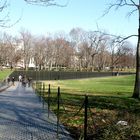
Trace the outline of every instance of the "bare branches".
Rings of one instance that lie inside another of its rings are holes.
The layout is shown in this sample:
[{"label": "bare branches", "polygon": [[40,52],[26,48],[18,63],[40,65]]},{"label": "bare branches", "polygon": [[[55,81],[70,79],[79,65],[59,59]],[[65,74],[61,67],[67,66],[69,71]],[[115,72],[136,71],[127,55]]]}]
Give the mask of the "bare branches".
[{"label": "bare branches", "polygon": [[[18,23],[21,19],[22,16],[20,16],[20,18],[16,21],[12,23],[10,23],[11,19],[10,18],[10,12],[8,8],[10,5],[10,0],[1,0],[0,3],[0,18],[1,16],[0,21],[0,27],[6,28],[10,28],[11,27]],[[66,0],[67,2],[66,4],[59,4],[58,5],[57,0],[23,0],[26,2],[30,4],[36,5],[47,6],[57,6],[62,7],[66,6],[68,2],[68,0]]]},{"label": "bare branches", "polygon": [[116,9],[116,11],[119,7],[128,6],[137,7],[138,9],[139,5],[137,4],[132,0],[130,0],[130,3],[129,0],[116,0],[118,1],[114,4],[111,4],[110,8],[115,7]]},{"label": "bare branches", "polygon": [[7,1],[4,1],[4,3],[0,2],[0,6],[1,4],[0,8],[0,12],[2,12],[7,6]]},{"label": "bare branches", "polygon": [[129,0],[133,3],[134,6],[139,7],[139,5],[137,5],[133,0]]},{"label": "bare branches", "polygon": [[124,37],[111,34],[99,31],[94,31],[95,33],[99,33],[103,35],[104,36],[113,37],[115,39],[119,40],[118,43],[120,43],[132,37],[138,37],[138,35],[133,34],[135,35],[131,35]]},{"label": "bare branches", "polygon": [[7,0],[3,0],[5,1],[1,1],[0,4],[0,13],[1,13],[0,26],[3,27],[9,20],[9,13],[8,11],[6,15],[1,14],[3,13],[1,12],[5,12],[4,9],[5,11],[8,6],[8,4]]},{"label": "bare branches", "polygon": [[133,10],[126,15],[129,17],[133,14],[133,13],[137,11],[138,9],[137,8]]},{"label": "bare branches", "polygon": [[130,35],[126,37],[119,36],[113,35],[109,35],[113,37],[114,37],[115,42],[120,43],[118,44],[122,43],[132,37],[138,37],[138,35]]},{"label": "bare branches", "polygon": [[9,22],[11,21],[10,16],[10,12],[12,11],[9,11],[10,3],[10,1],[6,0],[1,0],[0,3],[0,27],[5,28],[9,28],[13,26],[21,20],[21,17],[14,22],[13,23]]},{"label": "bare branches", "polygon": [[64,7],[68,4],[68,0],[65,4],[59,4],[55,1],[57,0],[23,0],[29,4],[37,5],[44,6],[55,6]]},{"label": "bare branches", "polygon": [[135,9],[131,11],[128,15],[130,16],[131,15],[136,11],[139,9],[139,4],[136,3],[132,0],[117,0],[116,3],[112,4],[113,3],[109,4],[109,7],[107,8],[102,16],[104,16],[109,13],[111,9],[115,8],[115,10],[117,10],[122,7],[127,6],[131,7],[135,7]]},{"label": "bare branches", "polygon": [[123,42],[123,41],[128,39],[132,37],[138,37],[138,35],[130,35],[126,37],[119,37],[121,38],[121,42]]}]

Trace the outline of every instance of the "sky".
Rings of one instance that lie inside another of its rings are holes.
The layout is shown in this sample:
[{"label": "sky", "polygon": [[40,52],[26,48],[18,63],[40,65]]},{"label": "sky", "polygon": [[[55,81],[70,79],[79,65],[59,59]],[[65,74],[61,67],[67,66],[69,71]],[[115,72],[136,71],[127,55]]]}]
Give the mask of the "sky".
[{"label": "sky", "polygon": [[[87,31],[101,30],[111,34],[117,35],[126,36],[134,34],[137,34],[138,26],[138,13],[136,12],[128,18],[127,14],[132,10],[131,7],[123,7],[117,10],[113,9],[106,15],[102,17],[103,14],[111,2],[115,2],[117,0],[57,0],[61,4],[68,4],[64,7],[59,7],[55,6],[45,7],[27,4],[24,0],[11,0],[10,5],[7,9],[9,12],[10,23],[14,23],[20,18],[21,18],[18,23],[17,23],[13,26],[9,28],[0,28],[0,30],[8,33],[12,35],[18,35],[22,28],[27,30],[33,34],[38,35],[45,35],[48,33],[52,33],[52,34],[56,33],[61,32],[69,33],[71,29],[78,27],[83,29]],[[137,38],[131,38],[130,41],[135,45],[137,41]],[[139,0],[133,0],[137,2]]]}]

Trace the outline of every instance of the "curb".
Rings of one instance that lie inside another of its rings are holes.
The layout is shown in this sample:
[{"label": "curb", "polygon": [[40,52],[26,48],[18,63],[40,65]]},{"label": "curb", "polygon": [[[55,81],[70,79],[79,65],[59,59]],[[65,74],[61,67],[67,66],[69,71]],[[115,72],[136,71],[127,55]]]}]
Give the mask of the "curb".
[{"label": "curb", "polygon": [[7,86],[4,86],[0,88],[0,92],[1,92],[5,90],[11,86],[11,85]]}]

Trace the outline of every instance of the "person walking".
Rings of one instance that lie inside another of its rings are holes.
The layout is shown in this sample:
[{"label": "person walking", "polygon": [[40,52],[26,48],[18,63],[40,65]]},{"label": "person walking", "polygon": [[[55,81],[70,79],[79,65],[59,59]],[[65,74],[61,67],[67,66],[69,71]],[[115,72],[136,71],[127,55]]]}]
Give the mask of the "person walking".
[{"label": "person walking", "polygon": [[22,77],[23,76],[19,75],[19,82],[22,82]]},{"label": "person walking", "polygon": [[32,80],[32,79],[33,78],[29,77],[27,78],[28,82],[28,86],[29,88]]},{"label": "person walking", "polygon": [[7,83],[9,86],[10,81],[10,77],[8,75],[7,79]]},{"label": "person walking", "polygon": [[11,79],[12,83],[13,87],[15,84],[15,77],[12,77],[12,81]]}]

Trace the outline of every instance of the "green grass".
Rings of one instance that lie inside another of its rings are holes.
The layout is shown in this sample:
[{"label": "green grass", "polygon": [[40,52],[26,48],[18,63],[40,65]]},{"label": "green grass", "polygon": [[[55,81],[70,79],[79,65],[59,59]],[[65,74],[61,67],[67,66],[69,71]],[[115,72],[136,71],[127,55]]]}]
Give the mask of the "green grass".
[{"label": "green grass", "polygon": [[60,90],[61,94],[64,104],[69,104],[69,105],[73,104],[78,105],[82,104],[83,100],[84,100],[84,96],[76,96],[79,95],[83,95],[88,94],[89,96],[89,105],[100,109],[107,109],[126,110],[131,112],[135,112],[136,111],[138,113],[137,109],[140,109],[140,103],[138,100],[131,98],[133,93],[134,83],[134,75],[130,75],[132,76],[122,76],[114,77],[94,78],[84,79],[68,80],[50,81],[46,81],[46,89],[49,83],[51,86],[51,92],[55,94],[51,94],[52,97],[53,95],[56,99],[57,88],[59,85],[61,89]]},{"label": "green grass", "polygon": [[[46,81],[46,86],[45,88],[47,92],[48,84],[52,85],[51,86],[50,103],[51,108],[57,115],[57,88],[59,85],[61,89],[60,91],[61,95],[60,106],[60,121],[68,128],[75,138],[79,138],[83,131],[84,121],[84,106],[82,107],[85,97],[80,95],[89,94],[88,99],[88,130],[89,136],[100,136],[100,132],[99,135],[97,130],[96,132],[95,125],[105,136],[102,138],[106,139],[108,136],[106,132],[111,133],[113,138],[108,138],[111,139],[124,136],[123,135],[131,136],[128,134],[132,133],[131,135],[140,136],[140,132],[139,131],[140,125],[135,122],[140,122],[140,101],[136,99],[131,98],[133,92],[134,84],[134,75],[129,76],[124,76],[112,77],[98,78],[80,79],[72,80]],[[128,133],[121,130],[120,132],[124,134],[117,133],[116,135],[112,129],[116,128],[116,123],[120,120],[126,120],[129,124],[128,128],[133,132]],[[48,101],[48,96],[49,95],[45,94],[45,100]],[[112,126],[114,127],[110,130],[107,129]],[[138,134],[133,133],[137,130]],[[133,127],[135,128],[130,128]]]},{"label": "green grass", "polygon": [[0,72],[0,81],[4,80],[7,76],[11,74],[13,72],[9,69],[5,69],[1,71]]},{"label": "green grass", "polygon": [[[50,81],[51,86],[54,87],[60,86],[61,90],[63,93],[78,94],[85,94],[94,95],[111,96],[123,96],[128,97],[132,96],[132,94],[134,86],[134,76],[130,75],[132,76],[122,76],[114,77],[96,78],[83,79],[69,80],[64,80],[54,81]],[[48,81],[47,84],[49,83]]]}]

